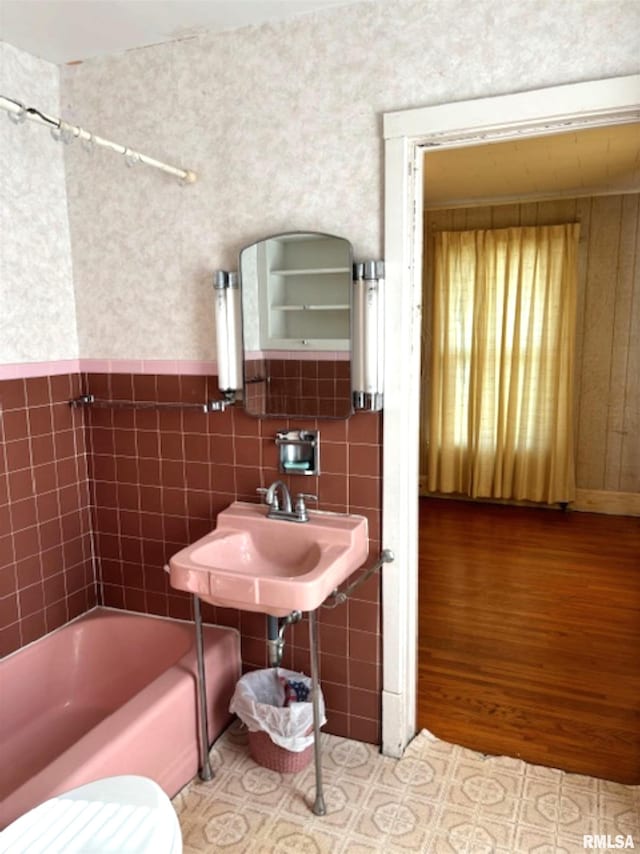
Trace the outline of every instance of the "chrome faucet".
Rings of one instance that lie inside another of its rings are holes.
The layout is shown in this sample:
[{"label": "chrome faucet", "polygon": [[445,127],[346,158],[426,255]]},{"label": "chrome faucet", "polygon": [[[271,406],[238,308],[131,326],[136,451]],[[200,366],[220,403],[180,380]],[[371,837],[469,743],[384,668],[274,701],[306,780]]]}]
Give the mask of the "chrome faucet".
[{"label": "chrome faucet", "polygon": [[[281,480],[277,480],[266,490],[265,503],[269,505],[272,513],[292,513],[292,502],[290,493],[285,483]],[[278,497],[278,490],[280,490],[281,502]]]},{"label": "chrome faucet", "polygon": [[317,500],[317,496],[304,493],[297,494],[294,508],[289,490],[284,481],[276,480],[268,489],[262,488],[257,489],[257,493],[264,496],[264,501],[269,507],[268,518],[300,522],[307,522],[309,518],[305,500]]}]

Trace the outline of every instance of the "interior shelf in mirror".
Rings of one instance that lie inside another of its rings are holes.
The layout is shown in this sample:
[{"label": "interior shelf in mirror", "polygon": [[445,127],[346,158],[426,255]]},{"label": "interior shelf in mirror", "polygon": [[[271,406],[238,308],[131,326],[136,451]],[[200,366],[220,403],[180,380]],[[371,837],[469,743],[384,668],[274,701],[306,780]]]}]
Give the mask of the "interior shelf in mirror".
[{"label": "interior shelf in mirror", "polygon": [[281,350],[290,353],[293,351],[327,351],[332,354],[342,351],[348,351],[350,347],[350,339],[328,338],[295,338],[291,337],[281,338],[272,337],[271,341],[272,353],[273,357],[276,357],[276,351]]},{"label": "interior shelf in mirror", "polygon": [[331,268],[318,268],[296,269],[277,269],[271,271],[271,275],[284,276],[298,276],[321,275],[325,275],[345,273],[350,273],[350,267],[333,267]]},{"label": "interior shelf in mirror", "polygon": [[310,305],[296,304],[298,305],[289,304],[285,305],[276,305],[272,306],[273,309],[283,311],[349,311],[351,307],[347,304],[330,304]]},{"label": "interior shelf in mirror", "polygon": [[262,349],[315,349],[336,351],[349,349],[351,292],[351,248],[347,241],[326,235],[294,234],[277,236],[259,245],[256,256],[260,309],[260,340]]}]

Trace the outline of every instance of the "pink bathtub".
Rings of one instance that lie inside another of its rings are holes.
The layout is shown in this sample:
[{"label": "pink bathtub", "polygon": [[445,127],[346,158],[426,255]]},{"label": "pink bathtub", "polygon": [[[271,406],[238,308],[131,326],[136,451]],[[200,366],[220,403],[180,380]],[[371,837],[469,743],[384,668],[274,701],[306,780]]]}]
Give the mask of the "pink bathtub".
[{"label": "pink bathtub", "polygon": [[[155,780],[171,798],[197,772],[198,762],[196,667],[193,624],[99,608],[0,662],[0,829],[38,803],[61,792],[104,776],[139,773]],[[210,739],[215,739],[231,720],[227,707],[240,671],[239,637],[233,629],[204,627]]]}]

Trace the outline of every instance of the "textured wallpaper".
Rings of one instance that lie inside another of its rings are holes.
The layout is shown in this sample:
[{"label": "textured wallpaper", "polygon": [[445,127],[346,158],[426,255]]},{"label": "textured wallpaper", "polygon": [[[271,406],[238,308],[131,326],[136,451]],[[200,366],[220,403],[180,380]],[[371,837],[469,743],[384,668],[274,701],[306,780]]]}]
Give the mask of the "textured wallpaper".
[{"label": "textured wallpaper", "polygon": [[189,188],[147,167],[126,168],[122,158],[101,150],[88,154],[72,145],[65,153],[81,356],[97,358],[213,359],[214,331],[211,274],[217,268],[236,269],[238,249],[260,237],[282,230],[316,229],[346,236],[353,242],[355,257],[380,257],[383,252],[383,203],[382,112],[637,72],[640,5],[634,0],[521,0],[512,4],[498,0],[391,0],[326,11],[275,24],[192,38],[89,61],[62,68],[62,113],[86,128],[198,173],[198,182]]},{"label": "textured wallpaper", "polygon": [[[0,111],[0,363],[27,362],[77,358],[78,352],[63,152],[61,146],[52,139],[47,129],[28,121],[18,126],[9,121],[4,111]],[[59,113],[59,71],[57,67],[0,42],[0,93],[54,115]]]}]

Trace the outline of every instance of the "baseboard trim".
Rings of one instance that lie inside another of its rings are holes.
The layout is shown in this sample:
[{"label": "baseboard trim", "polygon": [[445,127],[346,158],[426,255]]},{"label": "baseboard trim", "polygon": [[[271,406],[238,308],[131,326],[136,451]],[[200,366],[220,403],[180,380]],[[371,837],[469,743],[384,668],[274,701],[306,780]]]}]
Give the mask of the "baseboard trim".
[{"label": "baseboard trim", "polygon": [[640,516],[640,493],[618,492],[599,490],[576,489],[576,500],[569,506],[577,511],[592,512],[615,515]]},{"label": "baseboard trim", "polygon": [[[575,500],[569,504],[569,510],[615,515],[640,516],[640,493],[607,491],[603,490],[590,490],[577,488]],[[491,503],[518,506],[541,507],[551,509],[560,509],[559,505],[542,505],[533,503],[510,500],[488,499],[474,499],[470,497],[456,494],[450,494],[430,493],[427,488],[425,476],[419,478],[419,493],[421,497],[426,497],[457,500],[476,501],[484,503]]]}]

